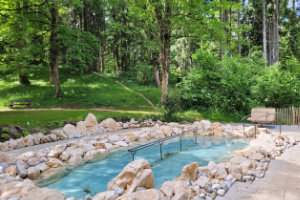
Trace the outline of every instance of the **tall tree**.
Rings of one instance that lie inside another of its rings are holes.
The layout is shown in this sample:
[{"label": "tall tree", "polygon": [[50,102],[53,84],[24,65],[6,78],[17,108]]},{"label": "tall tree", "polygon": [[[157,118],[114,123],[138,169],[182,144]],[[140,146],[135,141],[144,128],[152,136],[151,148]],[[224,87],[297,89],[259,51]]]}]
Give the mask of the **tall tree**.
[{"label": "tall tree", "polygon": [[274,51],[273,49],[274,54],[273,58],[273,62],[272,62],[273,64],[279,61],[279,0],[273,0],[274,4],[274,47],[273,45]]},{"label": "tall tree", "polygon": [[172,8],[170,0],[152,0],[154,5],[155,15],[157,20],[158,26],[158,38],[160,46],[160,56],[161,72],[162,82],[161,89],[162,87],[161,100],[162,102],[166,100],[168,93],[169,69],[170,71],[170,57],[171,35],[171,26]]},{"label": "tall tree", "polygon": [[266,33],[267,35],[266,30],[266,13],[265,0],[262,0],[262,13],[263,17],[262,15],[263,25],[263,31],[262,29],[263,33],[263,57],[266,62],[268,60],[267,55],[267,42]]},{"label": "tall tree", "polygon": [[56,4],[54,3],[50,3],[50,9],[51,21],[51,25],[50,44],[50,53],[49,57],[50,59],[50,82],[54,84],[55,88],[55,97],[58,98],[62,96],[62,92],[60,87],[59,72],[59,67],[58,69],[59,61],[59,54],[57,29],[58,21],[58,9]]}]

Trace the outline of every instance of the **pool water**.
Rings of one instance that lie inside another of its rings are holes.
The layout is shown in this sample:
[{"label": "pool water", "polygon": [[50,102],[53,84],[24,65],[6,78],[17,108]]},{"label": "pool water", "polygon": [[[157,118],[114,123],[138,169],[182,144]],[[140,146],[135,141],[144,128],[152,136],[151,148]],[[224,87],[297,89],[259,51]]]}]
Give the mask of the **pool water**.
[{"label": "pool water", "polygon": [[[191,138],[182,140],[182,151],[180,151],[179,141],[173,141],[167,144],[165,142],[163,146],[163,160],[160,160],[160,149],[159,145],[152,146],[139,151],[135,155],[135,159],[147,159],[151,165],[155,181],[155,187],[158,188],[166,181],[171,180],[181,174],[182,167],[193,162],[197,162],[201,166],[207,165],[209,161],[213,161],[217,163],[227,161],[234,151],[244,148],[247,144],[247,142],[242,140],[222,139],[218,139],[209,137],[198,137],[197,143]],[[132,155],[127,151],[119,151],[106,157],[74,169],[64,177],[49,185],[45,186],[47,188],[56,189],[64,193],[68,197],[83,198],[88,194],[92,196],[100,192],[106,191],[108,182],[118,175],[127,164],[132,161]]]}]

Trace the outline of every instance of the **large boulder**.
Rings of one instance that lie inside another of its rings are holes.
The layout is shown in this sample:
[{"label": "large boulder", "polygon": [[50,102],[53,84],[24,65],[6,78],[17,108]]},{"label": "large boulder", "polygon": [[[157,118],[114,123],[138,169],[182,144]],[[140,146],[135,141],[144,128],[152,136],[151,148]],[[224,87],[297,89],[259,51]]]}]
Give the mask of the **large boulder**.
[{"label": "large boulder", "polygon": [[4,170],[5,174],[12,176],[16,176],[17,174],[17,166],[16,165],[12,165],[8,167]]},{"label": "large boulder", "polygon": [[168,181],[164,183],[160,189],[163,194],[173,200],[188,200],[192,198],[193,196],[193,192],[185,183],[184,185],[184,181]]},{"label": "large boulder", "polygon": [[[37,188],[33,183],[33,182],[28,179],[26,179],[23,181],[16,181],[16,179],[12,179],[11,176],[9,177],[0,177],[0,199],[7,200],[14,197],[19,199],[19,198],[22,194],[26,193],[31,190],[35,188]],[[2,180],[4,181],[2,184]]]},{"label": "large boulder", "polygon": [[254,137],[255,135],[256,132],[256,135],[260,134],[260,129],[259,131],[258,127],[252,126],[248,127],[245,127],[244,134],[246,137]]},{"label": "large boulder", "polygon": [[198,185],[202,188],[204,188],[208,186],[211,182],[210,178],[206,176],[199,176],[198,178],[194,183],[194,185]]},{"label": "large boulder", "polygon": [[36,188],[29,191],[24,194],[21,194],[20,198],[23,200],[55,200],[64,200],[66,199],[64,195],[60,192],[57,190],[42,188]]},{"label": "large boulder", "polygon": [[106,151],[108,150],[102,149],[94,149],[96,150],[92,150],[86,153],[85,152],[84,159],[86,161],[91,160],[103,155],[108,152]]},{"label": "large boulder", "polygon": [[56,158],[51,158],[47,161],[46,165],[51,168],[55,168],[62,167],[64,165],[62,161]]},{"label": "large boulder", "polygon": [[154,179],[150,165],[147,160],[141,159],[142,160],[137,160],[133,161],[126,166],[119,175],[115,177],[112,181],[108,183],[107,189],[110,190],[115,190],[116,188],[120,188],[125,189],[126,193],[130,193],[135,192],[138,187],[142,187],[146,189],[149,189],[154,188]]},{"label": "large boulder", "polygon": [[52,148],[48,154],[48,157],[52,157],[57,158],[64,152],[67,147],[67,145],[65,144],[60,144],[62,145],[58,145]]},{"label": "large boulder", "polygon": [[173,132],[172,128],[169,126],[162,126],[161,125],[160,130],[164,135],[166,137],[171,136]]},{"label": "large boulder", "polygon": [[111,129],[109,130],[115,131],[120,129],[119,125],[117,123],[114,119],[110,118],[109,118],[105,120],[102,121],[102,123],[101,121],[99,125],[104,128]]},{"label": "large boulder", "polygon": [[64,140],[68,139],[68,137],[64,131],[62,130],[54,130],[53,129],[52,134],[55,134],[56,135],[58,140]]},{"label": "large boulder", "polygon": [[182,172],[181,176],[176,179],[178,180],[182,180],[195,181],[197,177],[198,169],[198,163],[194,162],[190,164],[185,166],[182,168]]},{"label": "large boulder", "polygon": [[35,140],[34,136],[30,135],[26,135],[28,136],[24,137],[24,140],[25,146],[33,146],[34,144],[34,138]]},{"label": "large boulder", "polygon": [[40,170],[36,167],[30,167],[29,169],[28,167],[28,172],[27,176],[29,179],[33,179],[32,180],[37,178],[40,174]]},{"label": "large boulder", "polygon": [[76,129],[80,134],[81,135],[87,135],[89,131],[88,130],[86,126],[86,122],[84,121],[79,121],[79,123],[78,121],[76,125]]},{"label": "large boulder", "polygon": [[147,190],[143,190],[136,192],[128,194],[126,194],[118,198],[117,200],[147,200],[145,199],[154,200],[163,200],[164,198],[164,196],[160,190],[154,189],[149,189]]},{"label": "large boulder", "polygon": [[89,113],[87,117],[85,119],[85,123],[87,130],[91,132],[95,132],[96,131],[98,127],[98,123],[96,118],[95,115],[94,115],[91,113]]},{"label": "large boulder", "polygon": [[106,191],[104,192],[98,193],[97,195],[93,197],[93,200],[114,200],[118,198],[120,196],[114,191]]},{"label": "large boulder", "polygon": [[3,162],[10,162],[11,159],[4,153],[0,151],[0,163]]},{"label": "large boulder", "polygon": [[75,126],[70,124],[66,124],[63,129],[64,132],[68,138],[76,138],[80,137],[80,135],[78,131],[75,127]]}]

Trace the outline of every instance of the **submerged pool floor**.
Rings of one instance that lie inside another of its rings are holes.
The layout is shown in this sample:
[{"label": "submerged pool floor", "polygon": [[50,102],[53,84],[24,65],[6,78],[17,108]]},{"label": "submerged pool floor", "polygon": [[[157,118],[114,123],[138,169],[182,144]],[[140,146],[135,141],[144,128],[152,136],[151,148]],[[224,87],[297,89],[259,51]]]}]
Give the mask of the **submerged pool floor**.
[{"label": "submerged pool floor", "polygon": [[[182,151],[179,151],[180,146],[178,141],[174,141],[168,144],[163,144],[163,154],[164,159],[160,161],[159,145],[152,146],[148,148],[138,151],[135,156],[135,159],[147,159],[151,165],[155,181],[155,187],[158,188],[166,181],[171,180],[181,174],[182,167],[193,162],[197,162],[201,166],[207,165],[209,161],[213,161],[217,163],[227,161],[234,151],[244,148],[247,144],[247,142],[241,140],[223,139],[219,139],[208,137],[198,137],[198,144],[192,138],[182,140]],[[127,164],[133,160],[130,152],[126,151],[119,151],[101,159],[74,169],[68,174],[54,183],[53,183],[44,187],[47,188],[56,189],[62,192],[68,197],[83,198],[88,194],[92,196],[100,192],[106,191],[108,182],[118,175]]]}]

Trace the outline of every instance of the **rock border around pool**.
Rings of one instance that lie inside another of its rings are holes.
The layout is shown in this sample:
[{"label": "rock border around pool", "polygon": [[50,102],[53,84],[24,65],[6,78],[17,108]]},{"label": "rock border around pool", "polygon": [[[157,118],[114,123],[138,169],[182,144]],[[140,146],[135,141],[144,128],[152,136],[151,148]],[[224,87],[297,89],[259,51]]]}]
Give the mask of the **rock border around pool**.
[{"label": "rock border around pool", "polygon": [[[141,130],[119,134],[111,134],[108,132],[99,132],[93,136],[89,134],[94,127],[99,126],[96,120],[92,120],[95,122],[88,126],[86,122],[82,134],[88,135],[75,142],[58,145],[35,152],[26,152],[14,158],[9,158],[4,153],[0,153],[0,199],[6,200],[11,198],[22,199],[22,194],[27,194],[30,189],[43,194],[44,188],[40,192],[38,187],[30,187],[36,183],[42,183],[45,181],[54,180],[64,173],[67,168],[76,166],[108,154],[113,151],[149,141],[166,137],[192,129],[197,129],[197,134],[207,136],[235,138],[246,137],[253,137],[255,131],[255,127],[247,127],[244,132],[242,126],[223,125],[220,123],[214,123],[204,120],[200,122],[196,122],[191,125],[181,125],[177,123],[161,124],[157,124],[151,128],[142,128]],[[257,177],[264,172],[267,167],[269,160],[280,154],[286,148],[293,145],[297,142],[291,138],[285,137],[276,137],[269,133],[268,129],[257,129],[256,131],[259,135],[258,139],[251,141],[249,147],[253,148],[255,143],[259,151],[252,155],[258,157],[264,155],[260,160],[255,162],[250,159],[252,163],[247,162],[240,163],[239,167],[228,168],[228,165],[223,166],[227,174],[231,174],[234,180],[253,180],[253,177]],[[210,195],[206,195],[200,186],[200,189],[206,197],[214,197],[217,193],[222,194],[223,189],[226,193],[226,188],[215,185]],[[189,183],[186,187],[192,188],[193,184],[193,180],[184,180],[184,177],[188,177],[191,175],[186,175],[177,180],[183,184]],[[264,169],[252,174],[244,173],[247,166],[251,169],[255,166],[259,166],[259,168],[255,167],[255,169]],[[241,157],[245,157],[249,161],[248,154],[244,150],[239,157],[231,161],[237,163],[239,158],[244,161]],[[124,190],[127,195],[139,191],[145,187],[138,187],[127,193],[127,186]],[[264,142],[260,145],[259,141],[265,141],[262,138],[268,139],[269,145]],[[122,196],[120,190],[117,188],[118,199]],[[197,181],[199,178],[200,170],[197,166]],[[219,166],[220,164],[209,163],[209,166]],[[87,118],[96,119],[90,113]],[[116,190],[106,192],[116,194]],[[39,199],[46,199],[47,195],[44,197],[40,196]],[[159,191],[151,189],[154,193]],[[65,199],[63,195],[59,199]],[[63,194],[58,191],[55,193]],[[253,152],[250,148],[248,151]],[[209,182],[213,183],[211,179]]]},{"label": "rock border around pool", "polygon": [[78,138],[87,136],[100,135],[107,132],[133,128],[150,127],[157,125],[162,125],[167,123],[159,121],[154,122],[151,120],[146,120],[142,122],[139,122],[132,119],[128,122],[123,123],[121,122],[117,122],[111,118],[106,119],[102,121],[98,124],[96,117],[93,114],[89,113],[85,120],[77,122],[76,126],[71,124],[67,124],[62,128],[56,129],[51,131],[50,134],[39,133],[31,134],[21,138],[17,139],[11,139],[7,141],[2,143],[0,141],[0,151],[8,151],[36,145],[70,139],[74,138]]},{"label": "rock border around pool", "polygon": [[217,195],[222,196],[227,192],[236,181],[252,182],[256,177],[260,178],[264,177],[265,172],[267,169],[270,161],[281,154],[284,150],[293,146],[298,143],[291,137],[274,136],[273,134],[261,133],[257,139],[251,141],[249,146],[243,150],[238,152],[231,158],[229,162],[221,163],[217,164],[213,162],[209,162],[207,166],[200,168],[196,162],[190,164],[183,167],[181,175],[173,180],[165,182],[160,189],[154,189],[154,178],[148,162],[144,159],[131,162],[123,169],[121,173],[108,183],[108,191],[99,193],[94,196],[93,200],[130,200],[128,199],[141,200],[149,199],[154,200],[210,200],[215,199]]}]

